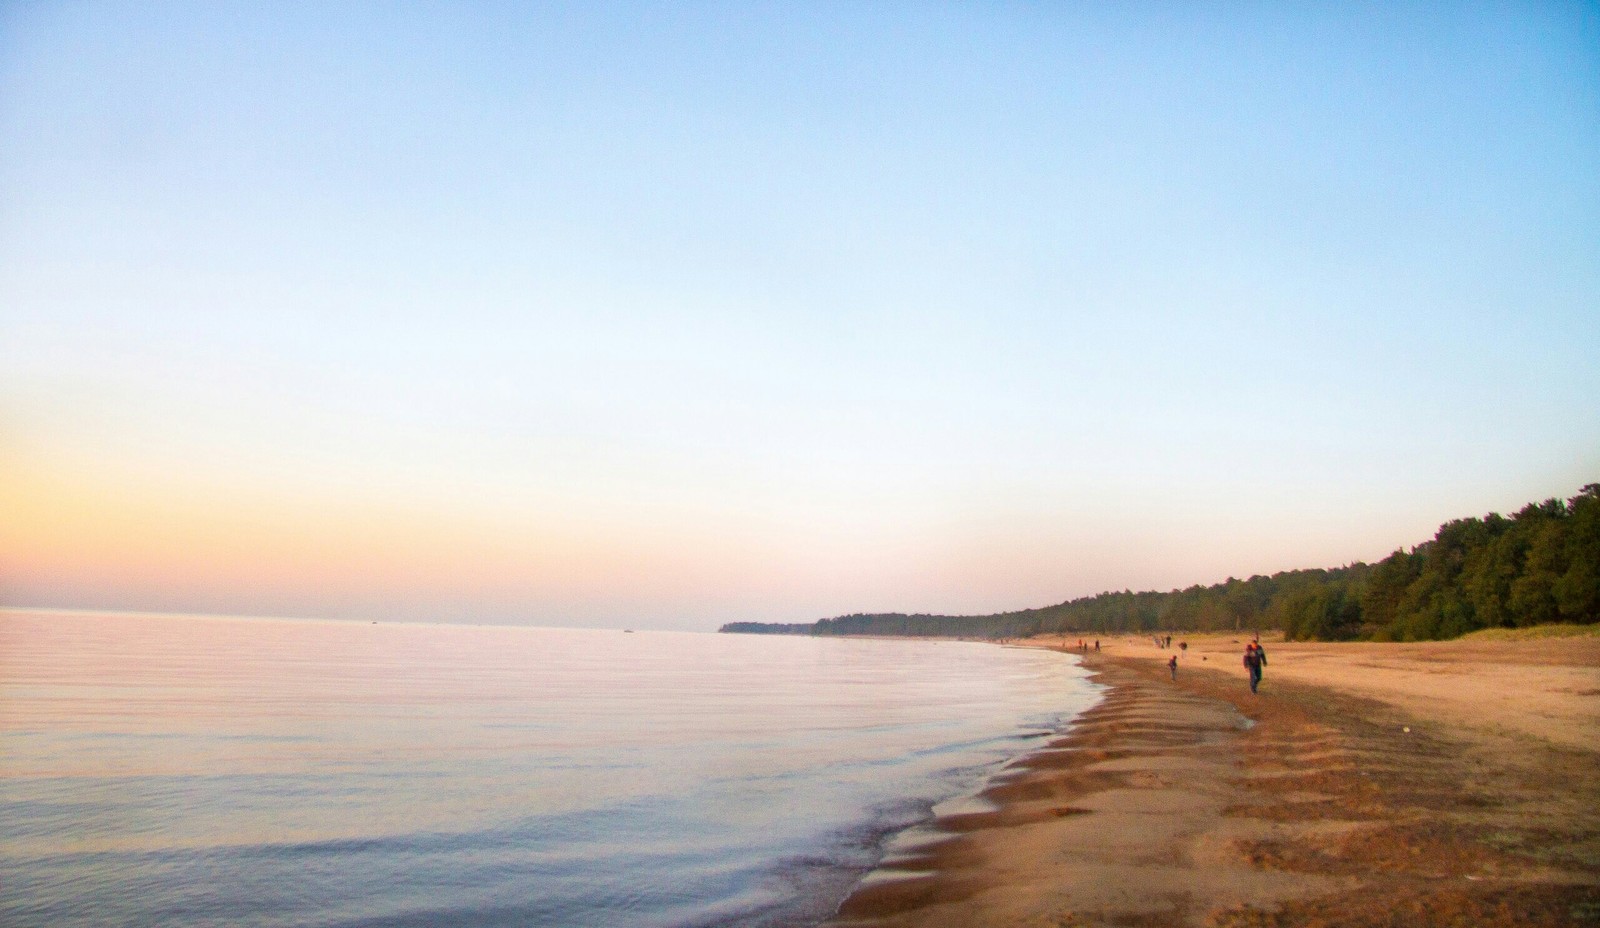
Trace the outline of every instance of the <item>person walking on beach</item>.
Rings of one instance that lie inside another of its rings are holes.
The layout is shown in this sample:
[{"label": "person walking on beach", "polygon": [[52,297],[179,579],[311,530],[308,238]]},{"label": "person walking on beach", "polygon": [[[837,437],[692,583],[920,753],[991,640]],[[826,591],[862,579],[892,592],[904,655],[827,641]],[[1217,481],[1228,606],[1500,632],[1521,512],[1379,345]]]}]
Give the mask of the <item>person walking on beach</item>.
[{"label": "person walking on beach", "polygon": [[1243,663],[1249,674],[1250,689],[1253,694],[1257,692],[1262,676],[1262,669],[1266,662],[1264,650],[1256,643],[1252,642],[1247,645],[1243,660]]},{"label": "person walking on beach", "polygon": [[1172,680],[1176,681],[1176,674],[1178,663],[1178,659],[1176,655],[1173,655],[1169,660],[1168,665]]}]

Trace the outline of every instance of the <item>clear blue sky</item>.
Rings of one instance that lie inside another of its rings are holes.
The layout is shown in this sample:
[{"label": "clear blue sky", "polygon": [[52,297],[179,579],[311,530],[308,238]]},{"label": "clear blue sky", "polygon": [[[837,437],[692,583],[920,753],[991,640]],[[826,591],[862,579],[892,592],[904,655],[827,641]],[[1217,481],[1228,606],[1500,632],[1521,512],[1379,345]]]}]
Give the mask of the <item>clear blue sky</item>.
[{"label": "clear blue sky", "polygon": [[731,619],[798,621],[857,610],[981,612],[1046,604],[1111,588],[1155,589],[1366,558],[1425,540],[1442,520],[1569,494],[1600,477],[1600,14],[1596,4],[200,4],[82,2],[0,5],[0,504],[0,603],[708,629]]}]

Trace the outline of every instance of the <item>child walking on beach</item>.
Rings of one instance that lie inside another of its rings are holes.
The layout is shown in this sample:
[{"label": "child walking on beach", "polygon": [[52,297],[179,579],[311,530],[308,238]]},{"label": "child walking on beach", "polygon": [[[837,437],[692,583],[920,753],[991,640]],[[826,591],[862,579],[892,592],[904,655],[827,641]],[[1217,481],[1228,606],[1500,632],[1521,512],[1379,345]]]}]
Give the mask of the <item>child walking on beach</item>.
[{"label": "child walking on beach", "polygon": [[1168,665],[1172,680],[1176,681],[1176,672],[1178,664],[1178,659],[1176,655],[1173,655],[1169,660]]}]

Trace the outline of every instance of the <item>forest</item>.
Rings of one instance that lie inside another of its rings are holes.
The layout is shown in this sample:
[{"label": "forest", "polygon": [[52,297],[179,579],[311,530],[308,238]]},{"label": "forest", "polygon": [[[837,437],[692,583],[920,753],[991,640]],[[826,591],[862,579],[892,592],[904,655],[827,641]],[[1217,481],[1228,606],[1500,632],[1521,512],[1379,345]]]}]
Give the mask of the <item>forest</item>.
[{"label": "forest", "polygon": [[982,616],[855,614],[795,624],[729,623],[723,632],[826,635],[871,635],[1010,638],[1039,634],[1104,635],[1119,633],[1281,629],[1289,639],[1409,641],[1451,638],[1483,628],[1528,626],[1556,622],[1588,624],[1600,621],[1600,484],[1588,484],[1573,498],[1531,503],[1509,517],[1497,513],[1448,521],[1431,539],[1408,549],[1400,548],[1376,564],[1354,563],[1337,568],[1295,570],[1166,592],[1106,592],[1040,608]]}]

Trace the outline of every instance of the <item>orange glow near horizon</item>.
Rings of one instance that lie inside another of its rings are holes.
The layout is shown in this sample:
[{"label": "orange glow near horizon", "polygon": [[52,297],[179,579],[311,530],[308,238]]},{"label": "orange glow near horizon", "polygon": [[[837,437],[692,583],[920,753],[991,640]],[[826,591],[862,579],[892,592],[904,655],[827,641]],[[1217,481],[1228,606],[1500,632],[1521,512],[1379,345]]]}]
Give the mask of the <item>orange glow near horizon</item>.
[{"label": "orange glow near horizon", "polygon": [[958,498],[943,499],[948,511],[909,511],[867,523],[840,507],[808,509],[808,500],[795,498],[748,511],[693,499],[620,502],[574,484],[567,504],[508,490],[498,511],[483,504],[495,487],[483,483],[480,498],[456,503],[385,485],[363,493],[344,487],[274,486],[200,469],[174,476],[148,462],[119,458],[116,467],[82,457],[12,456],[0,468],[0,605],[130,609],[142,611],[706,628],[731,620],[804,621],[853,612],[897,611],[975,614],[1037,607],[1115,589],[1168,589],[1281,570],[1380,558],[1396,546],[1424,541],[1432,526],[1390,529],[1350,553],[1351,539],[1379,535],[1355,513],[1343,524],[1324,519],[1322,539],[1304,536],[1298,513],[1233,513],[1227,520],[1204,508],[1172,513],[1111,503],[1069,509],[1041,498],[1032,509],[1016,503],[988,509]]},{"label": "orange glow near horizon", "polygon": [[[375,595],[390,598],[447,596],[465,591],[490,599],[594,596],[623,584],[658,595],[680,593],[697,579],[685,552],[674,552],[642,541],[583,527],[562,516],[507,513],[498,519],[310,495],[253,495],[205,485],[137,481],[109,475],[72,478],[35,469],[8,467],[0,484],[0,505],[9,515],[0,526],[0,552],[13,588],[39,583],[123,589],[163,601],[182,600],[187,592],[213,597],[228,594],[314,593],[336,601]],[[738,561],[735,550],[716,551],[718,559]]]},{"label": "orange glow near horizon", "polygon": [[[761,617],[802,620],[854,609],[892,609],[906,602],[905,590],[921,588],[928,598],[908,606],[931,608],[1016,579],[1014,566],[924,537],[864,536],[793,524],[781,528],[737,518],[659,511],[586,519],[574,512],[504,511],[496,514],[401,505],[331,493],[298,493],[157,477],[131,467],[122,471],[12,462],[0,481],[0,505],[9,515],[0,526],[0,559],[6,566],[5,601],[13,605],[116,606],[164,611],[230,611],[317,615],[382,611],[397,603],[444,603],[483,604],[532,619],[583,618],[585,603],[621,611],[675,610],[682,614],[746,616],[766,605]],[[30,595],[31,590],[78,591],[77,599]]]}]

